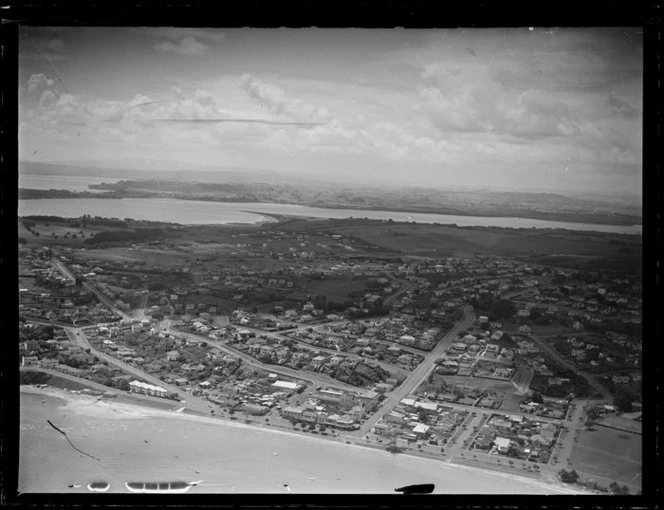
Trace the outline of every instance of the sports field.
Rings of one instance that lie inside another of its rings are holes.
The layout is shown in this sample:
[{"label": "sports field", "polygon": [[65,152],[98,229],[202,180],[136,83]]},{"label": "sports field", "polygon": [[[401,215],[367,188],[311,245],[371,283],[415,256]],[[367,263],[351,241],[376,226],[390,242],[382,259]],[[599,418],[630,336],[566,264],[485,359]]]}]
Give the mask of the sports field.
[{"label": "sports field", "polygon": [[642,470],[642,436],[603,427],[597,427],[594,431],[584,430],[580,435],[579,441],[575,448],[573,455],[573,465],[576,470],[592,476],[602,477],[623,484],[639,486]]}]

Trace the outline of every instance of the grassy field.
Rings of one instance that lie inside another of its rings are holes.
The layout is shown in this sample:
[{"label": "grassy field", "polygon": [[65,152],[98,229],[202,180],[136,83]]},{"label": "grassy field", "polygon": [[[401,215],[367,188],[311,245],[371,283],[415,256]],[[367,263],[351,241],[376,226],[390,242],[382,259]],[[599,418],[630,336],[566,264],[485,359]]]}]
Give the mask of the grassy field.
[{"label": "grassy field", "polygon": [[641,272],[641,267],[640,244],[627,255],[612,253],[593,255],[536,256],[529,258],[531,263],[553,266],[558,266],[573,269],[594,271],[598,270],[607,271],[630,272]]},{"label": "grassy field", "polygon": [[[422,255],[455,256],[470,256],[479,254],[530,257],[538,257],[542,260],[530,259],[534,262],[548,263],[574,267],[578,265],[608,264],[613,260],[617,261],[620,268],[640,268],[640,239],[633,240],[634,245],[627,250],[622,246],[608,242],[617,235],[560,231],[505,230],[501,229],[461,228],[439,225],[358,221],[355,225],[346,220],[327,220],[323,222],[317,222],[319,227],[335,233],[355,236],[371,244],[382,247],[387,250]],[[291,222],[289,228],[305,227],[297,222]]]},{"label": "grassy field", "polygon": [[[87,239],[100,231],[99,229],[94,229],[75,227],[71,227],[65,224],[59,224],[40,222],[35,222],[36,226],[29,231],[19,221],[18,226],[18,236],[23,238],[28,242],[28,246],[33,245],[47,246],[55,244],[72,247],[81,247],[86,246],[82,243]],[[76,234],[76,238],[71,237]],[[33,232],[39,233],[38,236]],[[65,238],[65,234],[69,235]]]},{"label": "grassy field", "polygon": [[317,294],[326,296],[328,301],[341,302],[347,299],[349,294],[353,292],[365,292],[365,282],[362,280],[329,280],[327,281],[313,281],[305,286],[307,291],[313,295]]},{"label": "grassy field", "polygon": [[[489,379],[473,377],[457,376],[443,376],[445,383],[460,386],[476,389],[485,389],[497,392],[505,396],[515,394],[515,387],[509,382],[500,381],[493,379]],[[519,399],[523,398],[519,395]]]},{"label": "grassy field", "polygon": [[642,436],[603,427],[598,427],[593,431],[585,430],[580,434],[580,438],[572,456],[574,468],[585,473],[610,479],[622,484],[639,484],[640,475],[642,471]]},{"label": "grassy field", "polygon": [[577,332],[571,327],[568,327],[558,324],[540,325],[530,322],[528,324],[532,329],[531,335],[538,336],[546,336],[569,335],[573,335]]},{"label": "grassy field", "polygon": [[[371,255],[395,257],[398,253],[434,257],[484,255],[518,257],[525,257],[528,262],[597,269],[639,270],[641,263],[640,238],[623,236],[631,244],[619,245],[608,242],[620,235],[564,231],[520,230],[477,228],[458,228],[450,226],[428,224],[394,223],[366,220],[320,220],[310,221],[298,219],[281,224],[271,224],[260,226],[203,226],[180,228],[169,232],[174,243],[194,257],[217,256],[230,256],[233,251],[241,252],[248,249],[261,252],[263,242],[269,246],[265,250],[287,250],[290,246],[302,250],[319,251],[315,243],[335,244],[328,239],[315,236],[309,239],[304,248],[294,241],[271,241],[257,234],[261,231],[329,232],[354,237],[357,254],[371,246]],[[34,230],[40,233],[39,237],[29,232],[19,222],[19,235],[32,242],[81,246],[84,240],[104,228],[88,229],[72,228],[65,224],[39,222]],[[64,233],[77,234],[77,239],[63,238]],[[252,246],[237,249],[237,243]],[[85,238],[80,237],[79,230],[84,230]],[[326,251],[341,249],[330,247]],[[344,249],[340,253],[348,254]]]},{"label": "grassy field", "polygon": [[87,250],[82,256],[91,261],[95,260],[104,261],[124,262],[129,263],[144,262],[149,266],[155,266],[168,268],[173,267],[180,268],[193,258],[189,254],[170,249],[164,249],[142,248],[138,249],[125,246],[120,247],[116,247],[92,250]]}]

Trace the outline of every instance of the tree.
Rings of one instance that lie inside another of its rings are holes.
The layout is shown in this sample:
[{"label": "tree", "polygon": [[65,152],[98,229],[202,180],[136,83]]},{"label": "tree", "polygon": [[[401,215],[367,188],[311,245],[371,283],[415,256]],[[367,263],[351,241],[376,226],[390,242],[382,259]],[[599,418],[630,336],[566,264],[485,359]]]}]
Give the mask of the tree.
[{"label": "tree", "polygon": [[127,380],[123,378],[121,378],[116,380],[115,385],[116,388],[123,391],[128,391],[130,390],[130,386]]},{"label": "tree", "polygon": [[591,407],[586,413],[588,420],[595,420],[601,416],[601,413],[598,407]]},{"label": "tree", "polygon": [[542,404],[544,401],[542,394],[536,391],[535,390],[532,394],[532,401],[539,404]]},{"label": "tree", "polygon": [[629,488],[625,485],[621,486],[614,481],[608,487],[611,492],[618,495],[629,495],[630,493]]},{"label": "tree", "polygon": [[620,412],[632,412],[632,399],[626,392],[622,391],[615,395],[614,400],[614,404]]},{"label": "tree", "polygon": [[19,377],[19,381],[21,385],[29,385],[44,384],[48,382],[50,378],[48,374],[41,372],[20,372]]},{"label": "tree", "polygon": [[574,470],[570,471],[569,472],[563,469],[561,469],[559,473],[560,478],[563,483],[569,483],[567,484],[575,483],[578,481],[579,477],[578,473]]},{"label": "tree", "polygon": [[493,304],[489,310],[489,315],[496,319],[504,319],[508,318],[512,316],[516,313],[516,307],[512,301],[506,300],[500,300],[493,303]]},{"label": "tree", "polygon": [[[510,445],[509,449],[507,453],[507,456],[511,458],[519,458],[521,453],[520,449],[514,445]],[[512,463],[512,461],[509,462]]]},{"label": "tree", "polygon": [[566,276],[560,273],[556,273],[553,277],[552,282],[555,284],[561,284],[565,282],[567,278]]},{"label": "tree", "polygon": [[386,447],[386,451],[387,451],[390,453],[397,454],[402,452],[404,450],[395,444],[393,444]]}]

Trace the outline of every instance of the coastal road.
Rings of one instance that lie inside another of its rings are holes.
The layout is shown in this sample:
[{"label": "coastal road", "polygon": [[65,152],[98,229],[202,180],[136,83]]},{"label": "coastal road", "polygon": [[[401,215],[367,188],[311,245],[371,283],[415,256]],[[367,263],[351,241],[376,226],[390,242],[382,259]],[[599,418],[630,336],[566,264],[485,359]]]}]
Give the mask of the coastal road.
[{"label": "coastal road", "polygon": [[210,338],[178,330],[171,330],[170,327],[166,330],[169,334],[186,338],[194,342],[200,342],[205,341],[210,345],[221,351],[241,359],[249,365],[260,370],[283,375],[294,379],[298,379],[315,385],[325,385],[357,392],[362,390],[361,389],[326,376],[309,372],[305,372],[278,365],[274,365],[263,363],[257,360],[249,355]]},{"label": "coastal road", "polygon": [[393,391],[372,415],[360,428],[358,433],[361,438],[371,431],[372,427],[387,413],[391,411],[401,400],[411,393],[427,378],[434,367],[437,359],[442,356],[445,351],[461,331],[469,327],[475,319],[472,307],[468,305],[464,307],[464,316],[463,320],[455,325],[439,342],[432,352],[427,355],[425,359],[398,388]]},{"label": "coastal road", "polygon": [[41,317],[36,317],[28,315],[24,315],[23,318],[25,318],[27,322],[38,324],[54,326],[55,327],[60,327],[64,328],[73,326],[69,323],[62,322],[55,320],[51,320]]},{"label": "coastal road", "polygon": [[72,328],[65,328],[68,336],[84,349],[90,349],[91,354],[104,361],[139,379],[144,380],[150,384],[161,387],[169,391],[177,394],[180,399],[186,401],[186,407],[199,412],[209,412],[210,406],[203,400],[186,393],[180,388],[170,385],[151,375],[135,367],[129,365],[112,356],[98,350],[91,345],[85,335],[80,329]]},{"label": "coastal road", "polygon": [[604,399],[611,401],[613,397],[609,391],[602,385],[601,385],[593,375],[585,371],[579,369],[560,355],[555,349],[551,347],[548,343],[537,337],[513,331],[511,332],[506,332],[511,335],[516,335],[526,337],[535,343],[538,347],[559,364],[567,368],[572,372],[576,373],[582,376],[597,392],[601,394]]},{"label": "coastal road", "polygon": [[46,368],[26,366],[24,367],[20,367],[20,372],[41,372],[74,382],[105,393],[112,393],[118,395],[127,392],[114,388],[108,387],[92,381],[55,370]]},{"label": "coastal road", "polygon": [[41,372],[76,383],[101,392],[107,395],[111,394],[115,395],[124,401],[132,403],[136,405],[142,404],[153,405],[174,410],[183,407],[181,403],[173,400],[130,392],[108,387],[92,381],[55,370],[39,367],[20,367],[20,370],[26,372]]}]

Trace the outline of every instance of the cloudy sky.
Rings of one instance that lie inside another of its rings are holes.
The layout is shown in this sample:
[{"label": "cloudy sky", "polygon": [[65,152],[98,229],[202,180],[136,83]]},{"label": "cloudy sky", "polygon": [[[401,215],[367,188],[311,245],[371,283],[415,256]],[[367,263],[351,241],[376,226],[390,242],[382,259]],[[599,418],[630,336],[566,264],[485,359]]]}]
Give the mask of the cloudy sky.
[{"label": "cloudy sky", "polygon": [[[642,100],[642,38],[636,29],[622,29],[334,30],[307,29],[291,30],[144,28],[24,28],[21,34],[19,60],[19,147],[21,160],[46,162],[119,159],[182,162],[213,166],[254,168],[283,172],[431,186],[457,185],[496,189],[578,190],[640,194],[641,184]],[[199,119],[258,119],[302,125],[257,123],[169,122]]]}]

